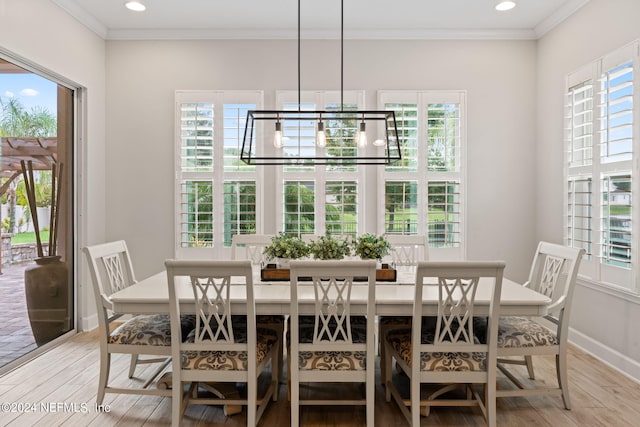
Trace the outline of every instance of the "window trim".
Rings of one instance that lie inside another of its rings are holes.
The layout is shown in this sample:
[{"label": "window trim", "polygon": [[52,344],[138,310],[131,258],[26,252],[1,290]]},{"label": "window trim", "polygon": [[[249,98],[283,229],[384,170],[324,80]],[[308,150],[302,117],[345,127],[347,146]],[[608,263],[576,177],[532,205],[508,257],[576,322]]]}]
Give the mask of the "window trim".
[{"label": "window trim", "polygon": [[[563,139],[564,160],[563,165],[563,241],[568,245],[570,238],[568,234],[569,197],[568,184],[570,179],[581,177],[592,177],[592,224],[591,228],[593,253],[591,259],[583,258],[579,273],[579,282],[618,296],[640,296],[640,127],[640,40],[636,40],[603,56],[567,75],[565,79],[564,95],[565,99],[571,89],[591,79],[593,85],[592,126],[592,165],[569,166],[570,154],[568,150],[570,143],[568,133]],[[598,96],[602,74],[627,62],[632,62],[633,72],[633,93],[632,160],[625,160],[612,163],[602,163],[600,159],[600,139],[598,133],[601,125]],[[632,211],[631,268],[623,273],[621,268],[602,263],[600,258],[602,242],[602,176],[607,175],[621,175],[629,172],[632,176]],[[566,113],[563,122],[564,128],[568,130]],[[564,112],[569,104],[565,102]],[[628,286],[623,285],[630,281]]]}]

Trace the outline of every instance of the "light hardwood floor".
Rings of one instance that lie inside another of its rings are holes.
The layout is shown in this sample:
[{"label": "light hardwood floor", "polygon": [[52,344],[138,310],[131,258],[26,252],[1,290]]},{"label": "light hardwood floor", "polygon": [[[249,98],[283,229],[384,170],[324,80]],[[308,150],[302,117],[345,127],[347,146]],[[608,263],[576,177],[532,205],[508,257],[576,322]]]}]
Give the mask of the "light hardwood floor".
[{"label": "light hardwood floor", "polygon": [[[0,426],[165,426],[170,424],[170,399],[160,397],[108,394],[104,400],[110,411],[98,411],[94,406],[98,376],[98,343],[94,333],[81,333],[60,346],[0,378],[0,400],[3,404],[0,416]],[[564,426],[640,426],[640,385],[606,366],[590,356],[576,349],[571,349],[569,357],[571,394],[573,409],[569,411],[564,410],[560,399],[548,397],[504,398],[498,400],[498,425],[523,427]],[[318,408],[304,407],[300,423],[305,426],[363,426],[365,418],[364,409],[345,407]],[[485,426],[484,420],[478,408],[433,408],[430,417],[422,417],[422,425]],[[220,407],[190,406],[184,419],[184,426],[243,426],[245,422],[244,412],[227,418]],[[376,391],[376,426],[407,426],[394,403],[385,402],[383,388],[378,384]],[[281,385],[279,402],[271,403],[260,425],[277,427],[289,425],[289,410],[285,385]],[[556,381],[551,358],[538,358],[534,360],[538,381]],[[124,356],[115,356],[112,377],[125,378],[129,359]],[[140,377],[146,373],[139,370]]]}]

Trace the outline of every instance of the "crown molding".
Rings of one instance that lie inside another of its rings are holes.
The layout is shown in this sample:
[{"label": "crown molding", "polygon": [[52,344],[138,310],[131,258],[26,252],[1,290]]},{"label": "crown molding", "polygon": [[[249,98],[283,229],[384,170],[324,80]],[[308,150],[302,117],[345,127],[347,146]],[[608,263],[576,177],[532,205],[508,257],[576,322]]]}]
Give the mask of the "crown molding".
[{"label": "crown molding", "polygon": [[591,0],[571,0],[566,3],[554,13],[541,22],[534,28],[535,38],[539,39],[572,15],[589,2]]},{"label": "crown molding", "polygon": [[[539,39],[581,8],[591,0],[570,0],[554,13],[532,29],[391,29],[345,30],[345,39],[384,40],[532,40]],[[77,1],[71,0],[51,0],[58,6],[82,24],[105,40],[216,40],[269,39],[273,40],[297,38],[297,33],[295,29],[260,30],[256,29],[109,29],[92,15],[88,13],[78,5]],[[302,39],[338,39],[339,35],[335,29],[304,30]]]},{"label": "crown molding", "polygon": [[94,16],[86,12],[85,10],[78,6],[77,2],[70,0],[52,0],[52,2],[58,6],[82,24],[102,38],[107,40],[108,36],[108,28],[94,17]]},{"label": "crown molding", "polygon": [[[378,40],[485,40],[535,40],[536,36],[534,30],[513,30],[455,29],[378,29],[374,30],[345,30],[344,39]],[[228,29],[222,30],[198,29],[126,30],[109,30],[105,38],[109,40],[210,40],[219,39],[223,40],[262,39],[278,40],[287,39],[297,39],[297,33],[295,29],[285,30]],[[339,35],[336,29],[330,30],[304,30],[301,39],[339,39]]]}]

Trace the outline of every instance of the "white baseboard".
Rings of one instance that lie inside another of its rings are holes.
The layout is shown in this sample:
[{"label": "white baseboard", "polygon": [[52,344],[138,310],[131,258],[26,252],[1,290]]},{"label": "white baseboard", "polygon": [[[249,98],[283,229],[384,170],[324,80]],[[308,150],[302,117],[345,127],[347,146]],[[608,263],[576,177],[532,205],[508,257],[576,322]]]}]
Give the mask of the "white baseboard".
[{"label": "white baseboard", "polygon": [[81,329],[83,332],[90,331],[98,327],[98,321],[97,314],[93,314],[89,316],[81,319],[80,325]]},{"label": "white baseboard", "polygon": [[568,339],[570,343],[595,357],[607,365],[618,371],[636,382],[640,384],[640,362],[634,360],[612,349],[584,334],[570,327]]}]

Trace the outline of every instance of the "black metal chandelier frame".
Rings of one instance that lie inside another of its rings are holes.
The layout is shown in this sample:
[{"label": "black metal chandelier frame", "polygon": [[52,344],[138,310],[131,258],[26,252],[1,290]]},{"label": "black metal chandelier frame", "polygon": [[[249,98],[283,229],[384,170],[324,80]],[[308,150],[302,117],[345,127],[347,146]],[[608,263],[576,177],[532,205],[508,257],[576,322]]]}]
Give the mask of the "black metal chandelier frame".
[{"label": "black metal chandelier frame", "polygon": [[[341,30],[340,41],[341,67],[340,110],[301,110],[301,25],[300,0],[298,0],[298,31],[297,35],[298,61],[298,110],[248,110],[240,156],[240,159],[248,165],[361,165],[389,165],[401,160],[401,151],[398,130],[394,111],[388,110],[344,110],[344,0],[341,0]],[[281,132],[283,122],[291,123],[297,121],[299,129],[302,122],[312,121],[318,125],[318,131],[324,132],[324,124],[326,120],[347,122],[351,124],[355,121],[360,123],[360,131],[365,132],[367,122],[378,123],[383,122],[385,130],[383,138],[377,139],[378,145],[384,146],[384,153],[376,155],[362,155],[358,153],[363,149],[354,143],[353,147],[357,155],[344,154],[351,150],[335,150],[332,156],[318,155],[318,151],[325,151],[323,147],[315,146],[315,155],[303,155],[299,145],[297,155],[289,155],[291,146],[285,146],[274,147],[275,155],[258,154],[258,150],[256,138],[258,122],[274,122],[276,132]]]}]

